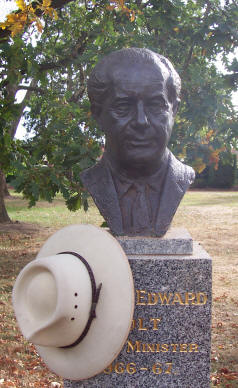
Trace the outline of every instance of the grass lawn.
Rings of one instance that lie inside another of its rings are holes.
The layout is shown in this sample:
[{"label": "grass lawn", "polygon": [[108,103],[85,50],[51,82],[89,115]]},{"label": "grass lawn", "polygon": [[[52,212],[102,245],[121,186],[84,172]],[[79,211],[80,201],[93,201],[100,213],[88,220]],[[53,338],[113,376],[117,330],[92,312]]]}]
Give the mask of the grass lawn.
[{"label": "grass lawn", "polygon": [[[51,204],[41,201],[34,208],[28,209],[27,204],[19,195],[13,193],[13,198],[7,200],[7,206],[11,219],[20,222],[9,225],[0,226],[0,269],[1,273],[0,286],[0,309],[1,313],[0,324],[1,333],[0,338],[0,387],[14,387],[18,388],[27,387],[62,387],[62,380],[47,369],[37,355],[33,346],[24,340],[17,327],[11,305],[11,292],[14,281],[21,268],[34,258],[37,252],[48,236],[58,229],[66,225],[74,223],[90,223],[100,226],[103,220],[95,206],[91,206],[88,212],[79,211],[72,213],[67,210],[62,199],[58,198]],[[188,229],[194,240],[198,240],[213,258],[213,310],[212,333],[212,366],[211,387],[232,388],[238,387],[238,244],[238,191],[190,191],[185,196],[173,221],[173,226],[182,226]]]}]

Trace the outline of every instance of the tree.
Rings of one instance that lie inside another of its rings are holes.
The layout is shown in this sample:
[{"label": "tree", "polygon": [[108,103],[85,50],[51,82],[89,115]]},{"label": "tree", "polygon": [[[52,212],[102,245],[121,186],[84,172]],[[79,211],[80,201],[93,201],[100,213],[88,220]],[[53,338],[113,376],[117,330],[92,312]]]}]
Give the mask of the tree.
[{"label": "tree", "polygon": [[[82,138],[86,139],[85,124],[81,109],[75,106],[78,100],[85,97],[85,76],[83,67],[81,63],[85,63],[84,53],[87,46],[97,40],[102,29],[102,19],[107,25],[109,12],[109,2],[101,1],[90,5],[77,2],[60,13],[59,21],[52,22],[50,5],[58,8],[70,1],[53,1],[51,5],[48,0],[43,0],[42,4],[30,2],[29,8],[23,0],[18,0],[20,9],[12,15],[2,27],[1,62],[2,88],[1,111],[1,131],[0,135],[1,143],[0,168],[2,172],[7,172],[9,168],[26,167],[35,172],[35,165],[39,174],[40,159],[37,164],[36,159],[31,158],[32,152],[27,154],[28,148],[24,149],[14,139],[18,124],[31,95],[34,94],[33,99],[37,96],[45,96],[44,104],[55,102],[59,112],[63,110],[66,115],[68,124],[74,112],[76,114],[72,125],[76,123],[76,116],[81,120],[84,128]],[[33,183],[37,176],[33,174],[33,180],[27,181],[25,193],[28,198],[37,198],[37,184]],[[3,186],[1,181],[0,190],[0,222],[9,221],[3,199]],[[49,188],[47,195],[39,190],[40,194],[50,200],[57,190],[63,191],[64,196],[69,196],[60,182],[56,189],[54,182],[52,192]],[[28,91],[20,105],[15,102],[16,92],[21,89]],[[42,28],[39,17],[43,13],[45,17],[45,28],[40,40],[35,44],[34,40],[39,38],[37,30],[41,32]],[[30,35],[27,29],[22,35],[16,34],[22,27],[34,26]],[[93,147],[93,140],[88,141],[88,150],[94,154],[94,149],[100,146]],[[80,191],[79,195],[73,196],[75,203],[80,204],[79,198],[86,196]],[[70,106],[62,94],[65,92],[71,93]],[[73,94],[71,88],[78,82],[80,86]],[[71,193],[73,189],[68,181],[69,186],[67,190]],[[65,177],[71,174],[64,169]],[[50,179],[46,177],[47,184],[52,183]],[[52,88],[60,81],[54,92]],[[96,59],[95,52],[91,61]],[[113,7],[117,8],[117,1]],[[45,178],[46,168],[43,174]],[[30,196],[31,187],[33,192]],[[63,127],[61,122],[59,128]],[[22,181],[20,187],[24,186]],[[122,4],[121,8],[126,9]],[[59,139],[62,145],[62,138]]]},{"label": "tree", "polygon": [[[17,128],[32,90],[36,86],[37,80],[32,78],[24,99],[19,105],[15,103],[16,92],[21,88],[20,84],[24,79],[27,80],[27,71],[26,67],[27,59],[24,55],[24,50],[27,46],[24,42],[24,37],[18,37],[13,40],[10,39],[10,35],[15,36],[17,33],[22,31],[25,25],[28,26],[36,22],[39,30],[41,27],[39,16],[42,14],[49,14],[49,6],[51,2],[47,0],[43,0],[42,5],[41,3],[31,2],[28,7],[23,0],[18,0],[17,3],[19,7],[18,11],[8,15],[6,23],[1,23],[0,36],[1,47],[0,48],[2,56],[1,63],[1,94],[0,98],[1,110],[0,145],[1,149],[0,158],[0,222],[11,222],[7,213],[4,201],[4,197],[6,193],[6,188],[4,171],[8,172],[10,168],[10,163],[12,154],[15,148],[13,141]],[[52,6],[58,9],[69,1],[53,0]],[[28,64],[30,62],[28,57]]]},{"label": "tree", "polygon": [[[237,5],[235,1],[229,1],[223,8],[218,0],[209,1],[201,0],[195,3],[190,0],[185,3],[179,0],[143,1],[100,1],[72,2],[58,11],[58,20],[45,16],[45,27],[36,44],[26,29],[24,34],[13,37],[1,45],[3,79],[2,120],[2,145],[7,161],[4,171],[7,171],[10,165],[18,171],[16,186],[30,201],[31,206],[41,197],[52,200],[57,192],[61,192],[66,200],[69,208],[75,209],[82,205],[87,209],[87,198],[79,178],[80,171],[93,163],[100,153],[102,137],[90,115],[89,105],[86,94],[86,83],[87,77],[98,58],[115,49],[132,46],[147,47],[170,58],[179,72],[183,81],[182,102],[175,126],[174,134],[170,145],[176,155],[194,165],[199,172],[209,163],[217,165],[220,153],[224,148],[237,147],[237,127],[236,114],[231,103],[231,93],[235,88],[237,81],[237,67],[229,64],[227,57],[237,46]],[[35,136],[23,146],[12,139],[20,118],[26,106],[27,128],[35,130]],[[220,52],[223,56],[223,61],[231,73],[225,76],[219,73],[214,65],[214,61]],[[20,88],[28,91],[22,104],[15,104],[15,94]],[[4,168],[0,155],[0,167]]]}]

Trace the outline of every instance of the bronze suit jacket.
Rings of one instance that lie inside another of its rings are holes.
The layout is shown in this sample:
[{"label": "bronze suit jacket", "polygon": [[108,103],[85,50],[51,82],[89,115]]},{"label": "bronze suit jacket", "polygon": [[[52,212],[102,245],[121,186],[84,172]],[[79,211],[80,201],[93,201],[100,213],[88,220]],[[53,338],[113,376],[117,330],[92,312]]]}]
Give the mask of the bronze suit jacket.
[{"label": "bronze suit jacket", "polygon": [[[95,166],[94,166],[86,170],[81,173],[81,178],[84,185],[91,195],[101,214],[107,222],[107,223],[113,234],[118,235],[124,235],[121,212],[118,199],[117,194],[109,167],[107,165],[103,157]],[[193,169],[177,160],[173,154],[169,150],[168,166],[163,189],[160,198],[158,198],[159,204],[154,228],[156,236],[161,236],[165,234],[169,227],[173,217],[182,198],[190,185],[194,180],[195,174]]]}]

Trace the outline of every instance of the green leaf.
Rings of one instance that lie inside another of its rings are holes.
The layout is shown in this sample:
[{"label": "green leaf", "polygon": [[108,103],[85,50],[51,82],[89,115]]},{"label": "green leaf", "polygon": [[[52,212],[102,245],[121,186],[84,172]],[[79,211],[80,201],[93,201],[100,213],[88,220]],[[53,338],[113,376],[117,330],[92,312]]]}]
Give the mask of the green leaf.
[{"label": "green leaf", "polygon": [[69,198],[66,202],[66,204],[69,210],[74,211],[79,210],[77,209],[81,208],[81,195],[79,194],[77,194]]}]

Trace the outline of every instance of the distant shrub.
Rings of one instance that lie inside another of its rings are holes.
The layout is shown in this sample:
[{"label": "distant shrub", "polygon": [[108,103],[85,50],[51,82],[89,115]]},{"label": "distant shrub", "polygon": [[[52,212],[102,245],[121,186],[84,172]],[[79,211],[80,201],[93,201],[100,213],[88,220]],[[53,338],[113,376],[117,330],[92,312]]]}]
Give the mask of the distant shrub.
[{"label": "distant shrub", "polygon": [[237,171],[237,159],[236,155],[234,155],[228,152],[223,152],[220,156],[219,166],[216,171],[213,166],[207,166],[202,173],[196,175],[196,179],[192,187],[197,188],[231,188],[235,183]]},{"label": "distant shrub", "polygon": [[7,183],[11,183],[11,181],[13,181],[16,177],[16,176],[12,174],[8,174],[6,177],[6,181]]}]

